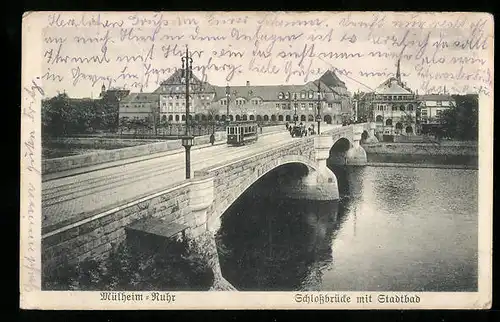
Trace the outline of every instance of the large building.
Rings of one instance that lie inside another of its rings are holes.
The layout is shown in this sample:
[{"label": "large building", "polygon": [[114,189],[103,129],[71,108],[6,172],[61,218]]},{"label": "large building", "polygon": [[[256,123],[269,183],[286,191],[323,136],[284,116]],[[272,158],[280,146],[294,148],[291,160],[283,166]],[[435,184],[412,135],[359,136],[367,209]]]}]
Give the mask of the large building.
[{"label": "large building", "polygon": [[[253,120],[261,122],[293,122],[295,114],[299,122],[315,122],[319,106],[322,121],[331,124],[340,124],[342,120],[350,117],[352,112],[352,104],[350,95],[344,83],[337,77],[333,71],[327,71],[320,79],[300,85],[279,85],[265,86],[253,85],[248,82],[242,86],[215,86],[206,82],[202,82],[195,76],[191,76],[189,108],[190,117],[200,121],[210,119],[224,121],[227,117],[231,120]],[[131,93],[120,102],[120,117],[137,118],[146,118],[154,111],[158,112],[160,120],[176,123],[185,122],[186,101],[185,94],[186,86],[182,75],[182,71],[178,70],[166,80],[152,93]]]}]

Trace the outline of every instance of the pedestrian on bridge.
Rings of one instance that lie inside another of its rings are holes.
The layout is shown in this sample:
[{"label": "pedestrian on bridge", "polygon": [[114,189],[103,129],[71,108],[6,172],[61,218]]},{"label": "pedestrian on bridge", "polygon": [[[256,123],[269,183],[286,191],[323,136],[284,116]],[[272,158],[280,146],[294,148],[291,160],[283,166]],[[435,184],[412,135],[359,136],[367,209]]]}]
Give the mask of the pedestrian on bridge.
[{"label": "pedestrian on bridge", "polygon": [[215,139],[215,137],[213,133],[210,135],[210,140],[209,138],[211,145],[214,145]]}]

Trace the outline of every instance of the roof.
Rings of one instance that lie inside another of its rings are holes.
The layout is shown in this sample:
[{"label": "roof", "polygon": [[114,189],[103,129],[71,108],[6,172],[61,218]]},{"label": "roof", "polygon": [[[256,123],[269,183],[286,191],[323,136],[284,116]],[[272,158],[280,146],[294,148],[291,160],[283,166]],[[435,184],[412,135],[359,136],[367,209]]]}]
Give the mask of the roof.
[{"label": "roof", "polygon": [[160,99],[159,98],[158,94],[152,93],[130,93],[130,94],[126,96],[122,99],[120,103],[130,103],[134,102],[141,103],[151,103],[156,102]]},{"label": "roof", "polygon": [[331,88],[338,87],[342,87],[346,88],[345,83],[339,79],[335,72],[331,70],[327,70],[320,78],[319,80],[321,81]]},{"label": "roof", "polygon": [[426,94],[422,95],[418,95],[420,96],[418,97],[420,100],[429,101],[447,101],[454,100],[452,96],[447,94]]},{"label": "roof", "polygon": [[402,95],[411,94],[413,93],[409,90],[403,87],[396,78],[392,77],[391,77],[383,83],[376,88],[375,91],[376,94],[389,95]]},{"label": "roof", "polygon": [[[260,98],[266,101],[272,101],[277,100],[279,93],[291,93],[312,92],[316,93],[318,80],[313,82],[309,82],[301,85],[264,85],[254,86],[250,85],[236,86],[230,86],[231,98],[234,99],[241,97],[247,99],[256,98]],[[226,97],[226,87],[214,86],[212,87],[215,92],[215,100],[221,99]],[[330,92],[328,91],[336,92],[326,84],[320,81],[320,87],[322,91]]]},{"label": "roof", "polygon": [[[335,89],[342,88],[347,89],[345,85],[337,76],[334,71],[328,70],[317,80],[309,82],[305,84],[297,85],[266,85],[254,86],[250,85],[234,86],[230,86],[230,90],[232,99],[240,97],[247,99],[256,98],[260,98],[266,101],[276,100],[279,92],[285,93],[288,92],[293,93],[297,93],[305,91],[312,91],[316,92],[318,81],[320,81],[320,86],[322,91],[333,92],[338,95],[343,96]],[[200,88],[193,91],[196,92],[215,93],[215,101],[226,97],[226,86],[216,86],[206,82],[202,82],[193,72],[192,79],[195,88]],[[162,86],[171,85],[179,85],[183,83],[182,74],[182,69],[177,69],[174,73],[165,80],[160,85],[153,93],[157,93],[172,92],[172,87],[164,90]],[[180,86],[176,93],[185,93],[185,86]]]}]

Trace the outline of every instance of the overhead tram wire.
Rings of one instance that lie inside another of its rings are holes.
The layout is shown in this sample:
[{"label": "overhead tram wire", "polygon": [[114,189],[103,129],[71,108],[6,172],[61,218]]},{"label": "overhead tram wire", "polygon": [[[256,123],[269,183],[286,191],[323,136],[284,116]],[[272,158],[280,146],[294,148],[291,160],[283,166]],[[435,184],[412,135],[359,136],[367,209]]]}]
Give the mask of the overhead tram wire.
[{"label": "overhead tram wire", "polygon": [[[374,89],[360,81],[354,78],[349,76],[350,75],[344,74],[342,73],[341,75],[346,77],[355,82],[367,88],[371,91],[375,91],[375,89]],[[320,57],[318,57],[319,59],[330,66],[330,69],[332,69],[335,71],[340,71],[339,69],[335,67],[329,62]]]}]

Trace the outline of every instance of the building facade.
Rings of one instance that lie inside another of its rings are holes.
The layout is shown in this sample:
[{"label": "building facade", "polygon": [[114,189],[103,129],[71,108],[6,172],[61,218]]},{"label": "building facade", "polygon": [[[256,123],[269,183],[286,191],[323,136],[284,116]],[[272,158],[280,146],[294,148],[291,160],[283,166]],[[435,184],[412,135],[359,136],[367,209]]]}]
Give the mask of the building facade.
[{"label": "building facade", "polygon": [[[201,121],[206,120],[224,121],[228,118],[230,120],[251,120],[261,122],[293,122],[295,116],[298,122],[315,122],[319,106],[321,121],[330,124],[341,124],[343,119],[350,118],[353,110],[351,97],[344,83],[331,71],[327,71],[320,79],[300,85],[277,85],[267,86],[251,85],[249,81],[243,86],[216,86],[200,81],[195,75],[191,77],[189,106],[190,118]],[[175,123],[185,122],[186,113],[186,86],[180,69],[166,80],[151,94],[131,94],[122,100],[120,104],[120,117],[147,117],[155,103],[158,108],[160,120]]]},{"label": "building facade", "polygon": [[424,124],[439,124],[440,122],[439,118],[442,111],[446,110],[455,106],[456,105],[455,101],[451,95],[445,94],[429,94],[425,95],[419,95],[420,104],[421,122]]},{"label": "building facade", "polygon": [[398,63],[396,77],[391,77],[378,86],[374,91],[365,93],[359,98],[358,105],[358,114],[369,115],[369,120],[376,122],[376,132],[380,135],[413,135],[419,133],[419,116],[420,98],[409,88],[401,81],[399,62]]},{"label": "building facade", "polygon": [[154,93],[131,93],[121,99],[119,103],[119,119],[138,120],[151,120],[158,114],[159,104],[159,95]]}]

